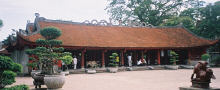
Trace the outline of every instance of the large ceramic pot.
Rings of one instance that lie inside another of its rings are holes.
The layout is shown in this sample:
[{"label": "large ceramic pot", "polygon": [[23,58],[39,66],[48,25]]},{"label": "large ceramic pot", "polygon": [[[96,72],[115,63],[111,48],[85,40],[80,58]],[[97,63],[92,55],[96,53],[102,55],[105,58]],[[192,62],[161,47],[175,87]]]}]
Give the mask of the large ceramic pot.
[{"label": "large ceramic pot", "polygon": [[116,73],[118,71],[118,67],[110,67],[106,69],[108,70],[107,71],[111,73]]},{"label": "large ceramic pot", "polygon": [[180,67],[177,65],[167,65],[166,64],[165,69],[174,70],[176,70]]},{"label": "large ceramic pot", "polygon": [[58,75],[45,75],[44,80],[44,82],[48,89],[57,89],[62,88],[65,82],[65,74],[60,74]]}]

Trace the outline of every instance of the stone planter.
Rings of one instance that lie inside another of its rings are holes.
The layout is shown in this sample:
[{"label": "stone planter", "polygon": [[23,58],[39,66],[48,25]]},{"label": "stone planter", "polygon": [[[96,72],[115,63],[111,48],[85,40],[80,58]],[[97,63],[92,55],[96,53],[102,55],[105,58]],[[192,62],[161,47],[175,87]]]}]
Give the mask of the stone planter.
[{"label": "stone planter", "polygon": [[166,64],[165,69],[173,70],[177,70],[179,66],[177,65],[167,65]]},{"label": "stone planter", "polygon": [[61,74],[57,75],[45,75],[44,80],[44,82],[48,89],[57,89],[62,88],[65,82],[65,75],[64,74]]},{"label": "stone planter", "polygon": [[69,75],[69,71],[61,71],[61,74],[68,75]]},{"label": "stone planter", "polygon": [[110,67],[106,69],[108,70],[107,71],[111,73],[116,73],[118,71],[118,67]]},{"label": "stone planter", "polygon": [[86,69],[86,73],[91,74],[95,74],[96,72],[96,70],[94,69]]},{"label": "stone planter", "polygon": [[209,88],[209,86],[210,82],[202,82],[192,81],[192,87],[201,88]]}]

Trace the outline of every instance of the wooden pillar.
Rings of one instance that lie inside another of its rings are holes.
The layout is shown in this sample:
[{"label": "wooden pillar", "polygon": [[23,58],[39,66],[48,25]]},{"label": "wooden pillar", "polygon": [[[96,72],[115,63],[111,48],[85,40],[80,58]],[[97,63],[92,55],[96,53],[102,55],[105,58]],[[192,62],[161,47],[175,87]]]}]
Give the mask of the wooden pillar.
[{"label": "wooden pillar", "polygon": [[144,57],[144,51],[141,51],[141,58],[143,61]]},{"label": "wooden pillar", "polygon": [[135,50],[134,53],[134,61],[132,65],[135,64],[133,65],[137,65],[137,58],[138,60],[137,56],[137,52]]},{"label": "wooden pillar", "polygon": [[158,50],[157,55],[157,62],[160,66],[160,50]]},{"label": "wooden pillar", "polygon": [[121,65],[124,66],[124,51],[121,51]]},{"label": "wooden pillar", "polygon": [[81,51],[81,69],[84,69],[85,58],[84,60],[86,50],[85,49]]},{"label": "wooden pillar", "polygon": [[105,65],[105,51],[102,51],[102,66],[104,69]]},{"label": "wooden pillar", "polygon": [[191,50],[189,48],[188,53],[188,61],[187,62],[189,66],[190,63],[192,54],[191,56]]}]

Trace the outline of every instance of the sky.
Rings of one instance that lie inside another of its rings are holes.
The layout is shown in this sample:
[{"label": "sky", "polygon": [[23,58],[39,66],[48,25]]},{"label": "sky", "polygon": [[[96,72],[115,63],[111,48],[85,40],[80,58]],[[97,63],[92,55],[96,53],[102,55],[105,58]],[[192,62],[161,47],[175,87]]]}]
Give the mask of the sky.
[{"label": "sky", "polygon": [[[19,30],[20,29],[25,29],[28,19],[32,22],[34,22],[35,17],[34,13],[38,13],[41,14],[39,15],[48,19],[53,19],[66,20],[76,22],[82,22],[86,20],[90,21],[94,19],[101,20],[109,20],[109,15],[108,15],[106,10],[104,10],[108,4],[107,0],[0,0],[0,19],[3,20],[4,25],[3,26],[0,30],[0,41],[4,40],[9,34],[13,33],[11,29]],[[203,0],[208,3],[212,3],[220,0]]]}]

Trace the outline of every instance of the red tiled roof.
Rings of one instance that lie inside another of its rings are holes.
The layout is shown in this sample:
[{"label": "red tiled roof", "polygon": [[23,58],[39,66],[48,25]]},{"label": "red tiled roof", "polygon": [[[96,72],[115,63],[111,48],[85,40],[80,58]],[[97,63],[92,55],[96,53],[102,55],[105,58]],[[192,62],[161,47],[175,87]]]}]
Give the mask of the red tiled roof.
[{"label": "red tiled roof", "polygon": [[[62,35],[57,39],[63,41],[63,46],[70,46],[91,47],[115,47],[142,48],[175,48],[188,47],[207,46],[215,43],[218,41],[209,40],[202,38],[196,36],[191,33],[183,28],[179,27],[173,28],[175,27],[169,28],[157,28],[135,27],[131,27],[109,26],[95,26],[89,25],[73,24],[69,24],[53,22],[40,21],[38,22],[41,28],[43,28],[49,26],[53,26],[58,28],[62,31]],[[35,42],[38,38],[42,38],[42,37],[38,32],[38,34],[22,37],[25,39],[31,42]]]}]

